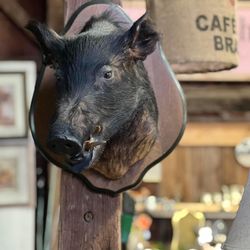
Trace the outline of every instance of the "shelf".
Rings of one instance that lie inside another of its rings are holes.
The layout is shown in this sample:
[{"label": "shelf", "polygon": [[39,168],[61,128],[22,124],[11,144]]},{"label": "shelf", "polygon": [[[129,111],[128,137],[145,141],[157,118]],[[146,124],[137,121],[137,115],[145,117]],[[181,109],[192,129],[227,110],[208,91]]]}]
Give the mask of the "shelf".
[{"label": "shelf", "polygon": [[217,219],[232,220],[234,219],[236,215],[236,211],[226,212],[221,210],[220,206],[216,205],[207,205],[200,203],[176,203],[174,206],[172,212],[171,210],[167,211],[162,209],[149,210],[147,209],[144,211],[152,217],[152,218],[159,219],[171,219],[172,216],[174,212],[183,209],[187,209],[190,211],[196,212],[195,211],[204,213],[204,216],[208,219]]}]

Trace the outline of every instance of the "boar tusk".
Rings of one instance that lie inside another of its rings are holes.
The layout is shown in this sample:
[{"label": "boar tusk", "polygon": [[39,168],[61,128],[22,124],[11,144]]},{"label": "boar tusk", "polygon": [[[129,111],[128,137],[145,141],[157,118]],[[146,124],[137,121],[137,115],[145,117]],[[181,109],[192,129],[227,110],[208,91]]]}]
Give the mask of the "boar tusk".
[{"label": "boar tusk", "polygon": [[85,150],[87,151],[92,150],[97,146],[103,145],[106,144],[106,141],[94,141],[88,140],[90,141],[86,141],[85,144]]},{"label": "boar tusk", "polygon": [[95,141],[90,144],[94,147],[96,147],[97,146],[106,144],[106,141]]}]

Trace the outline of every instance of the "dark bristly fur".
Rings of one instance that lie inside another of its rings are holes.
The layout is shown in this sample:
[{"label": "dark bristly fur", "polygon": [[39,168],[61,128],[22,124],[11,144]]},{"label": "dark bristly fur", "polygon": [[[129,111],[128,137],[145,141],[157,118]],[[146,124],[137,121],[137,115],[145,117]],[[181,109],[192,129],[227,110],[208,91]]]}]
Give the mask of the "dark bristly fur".
[{"label": "dark bristly fur", "polygon": [[[82,144],[92,136],[97,125],[101,124],[102,130],[97,139],[108,142],[96,148],[95,155],[90,163],[91,167],[108,178],[113,179],[119,178],[125,174],[131,166],[146,156],[152,147],[157,136],[157,127],[158,113],[155,97],[142,61],[153,52],[159,37],[146,14],[137,20],[129,30],[125,29],[111,17],[110,13],[105,13],[99,17],[93,17],[86,24],[79,35],[71,38],[61,37],[44,25],[34,22],[29,23],[27,27],[34,34],[49,62],[54,67],[58,79],[57,86],[58,94],[57,111],[51,125],[50,134],[64,133],[65,130],[71,130],[73,135],[81,140]],[[107,71],[112,74],[111,80],[104,77]]]}]

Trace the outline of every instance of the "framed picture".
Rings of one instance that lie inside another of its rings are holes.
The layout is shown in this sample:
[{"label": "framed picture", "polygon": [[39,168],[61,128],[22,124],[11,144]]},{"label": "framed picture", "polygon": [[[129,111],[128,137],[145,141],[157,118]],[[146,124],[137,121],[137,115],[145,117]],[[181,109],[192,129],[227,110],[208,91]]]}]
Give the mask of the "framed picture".
[{"label": "framed picture", "polygon": [[233,69],[214,73],[208,73],[186,74],[177,74],[177,79],[180,81],[226,81],[230,82],[245,81],[250,81],[250,1],[241,1],[243,0],[237,2],[236,16],[237,20],[238,45],[239,63],[237,67]]},{"label": "framed picture", "polygon": [[27,120],[28,108],[30,104],[30,100],[32,95],[32,89],[34,85],[36,76],[36,67],[34,62],[28,61],[5,61],[0,63],[0,139],[7,138],[18,138],[27,136]]},{"label": "framed picture", "polygon": [[25,82],[24,74],[20,73],[5,73],[1,72],[0,77],[0,138],[19,137],[23,137],[26,135],[27,131],[26,116],[27,118],[25,89],[24,80]]},{"label": "framed picture", "polygon": [[30,189],[29,191],[30,183],[30,171],[28,171],[29,167],[28,160],[29,159],[27,147],[23,146],[6,146],[4,147],[0,147],[0,205],[16,205],[25,204],[29,203],[30,199]]}]

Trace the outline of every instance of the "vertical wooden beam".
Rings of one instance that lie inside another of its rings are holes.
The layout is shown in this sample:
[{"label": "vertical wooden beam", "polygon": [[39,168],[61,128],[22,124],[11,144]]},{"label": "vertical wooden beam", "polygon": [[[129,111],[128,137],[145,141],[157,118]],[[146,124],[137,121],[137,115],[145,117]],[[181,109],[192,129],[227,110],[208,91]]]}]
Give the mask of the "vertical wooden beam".
[{"label": "vertical wooden beam", "polygon": [[111,197],[107,195],[95,193],[87,189],[85,185],[78,179],[71,174],[64,172],[62,173],[61,188],[60,215],[59,230],[59,250],[67,250],[71,249],[78,250],[112,250],[110,249],[119,250],[121,245],[120,236],[120,224],[121,202],[120,194],[116,197]]},{"label": "vertical wooden beam", "polygon": [[[61,181],[60,208],[60,212],[58,234],[58,250],[67,250],[71,249],[78,250],[110,250],[112,249],[117,250],[121,249],[120,230],[121,198],[121,194],[115,197],[111,197],[107,195],[95,193],[91,191],[78,179],[71,174],[62,171]],[[65,20],[66,22],[71,15],[79,6],[88,0],[65,0]],[[119,1],[112,1],[117,3]]]},{"label": "vertical wooden beam", "polygon": [[46,20],[49,27],[53,29],[57,32],[60,32],[63,28],[64,10],[64,1],[62,0],[47,0],[47,11]]}]

